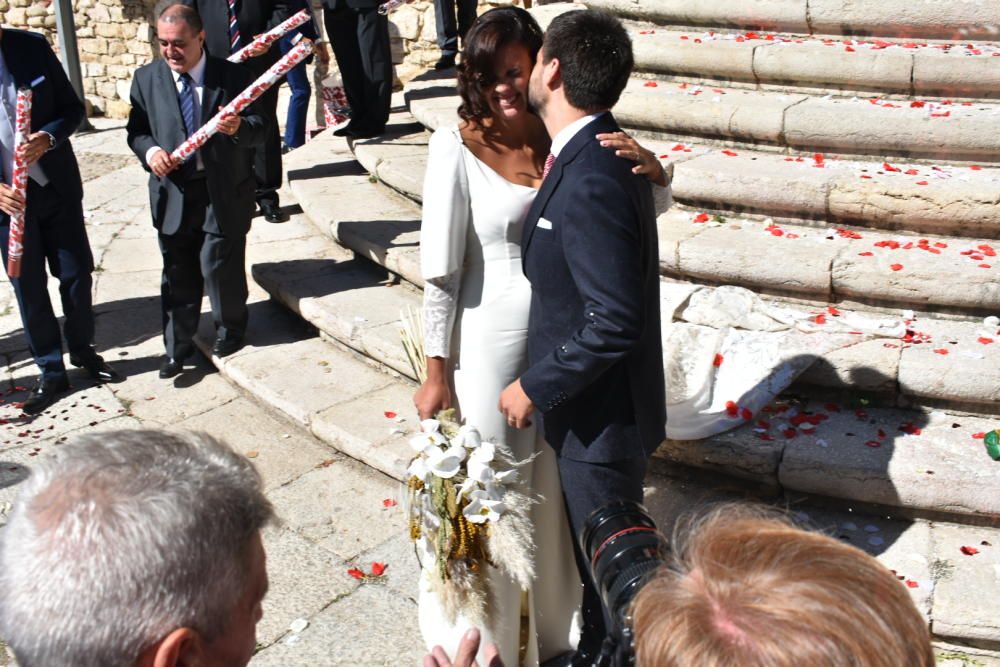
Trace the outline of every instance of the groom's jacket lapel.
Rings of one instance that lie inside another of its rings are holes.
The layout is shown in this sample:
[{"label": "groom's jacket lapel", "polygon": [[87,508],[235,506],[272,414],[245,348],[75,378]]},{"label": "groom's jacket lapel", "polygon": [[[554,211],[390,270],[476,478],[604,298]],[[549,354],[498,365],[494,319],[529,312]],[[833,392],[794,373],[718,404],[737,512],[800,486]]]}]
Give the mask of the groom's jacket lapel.
[{"label": "groom's jacket lapel", "polygon": [[526,256],[539,219],[547,204],[563,177],[564,167],[572,162],[590,141],[596,141],[595,134],[602,132],[610,132],[619,131],[611,112],[607,112],[582,128],[560,152],[544,181],[526,217],[524,229],[522,233],[522,272]]}]

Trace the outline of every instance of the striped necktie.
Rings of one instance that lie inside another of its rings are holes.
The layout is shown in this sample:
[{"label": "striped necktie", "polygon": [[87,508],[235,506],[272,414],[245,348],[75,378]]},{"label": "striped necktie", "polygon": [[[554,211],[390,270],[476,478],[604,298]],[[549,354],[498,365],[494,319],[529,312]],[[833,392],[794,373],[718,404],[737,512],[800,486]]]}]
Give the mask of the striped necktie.
[{"label": "striped necktie", "polygon": [[543,182],[549,173],[555,161],[555,156],[551,153],[549,153],[545,161],[543,172]]},{"label": "striped necktie", "polygon": [[228,0],[229,14],[229,29],[231,53],[234,53],[240,49],[241,45],[241,40],[237,17],[237,0]]},{"label": "striped necktie", "polygon": [[195,106],[193,82],[190,74],[185,72],[180,74],[181,90],[179,94],[179,101],[186,132],[186,136],[190,137],[197,129],[195,114]]}]

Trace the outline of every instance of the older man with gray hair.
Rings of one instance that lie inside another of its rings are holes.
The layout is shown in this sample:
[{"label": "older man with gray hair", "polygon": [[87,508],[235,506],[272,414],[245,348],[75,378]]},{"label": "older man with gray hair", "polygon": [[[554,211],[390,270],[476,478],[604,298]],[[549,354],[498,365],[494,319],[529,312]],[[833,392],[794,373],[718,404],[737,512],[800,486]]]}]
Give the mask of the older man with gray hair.
[{"label": "older man with gray hair", "polygon": [[260,529],[273,518],[273,509],[263,494],[260,476],[247,460],[207,434],[133,430],[83,435],[61,449],[55,457],[40,464],[25,483],[7,525],[0,534],[0,635],[10,644],[21,667],[245,667],[257,643],[255,630],[268,584]]}]

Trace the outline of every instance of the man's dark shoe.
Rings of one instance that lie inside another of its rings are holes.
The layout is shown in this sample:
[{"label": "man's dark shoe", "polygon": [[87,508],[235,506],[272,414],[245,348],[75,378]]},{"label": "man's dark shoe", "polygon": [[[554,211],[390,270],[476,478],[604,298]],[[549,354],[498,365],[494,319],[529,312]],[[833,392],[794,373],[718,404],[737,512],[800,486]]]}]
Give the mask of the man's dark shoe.
[{"label": "man's dark shoe", "polygon": [[183,371],[183,360],[166,357],[161,363],[158,374],[160,379],[167,379],[175,377]]},{"label": "man's dark shoe", "polygon": [[263,214],[266,221],[270,223],[280,223],[286,221],[287,217],[281,210],[277,204],[270,202],[260,202],[260,209]]},{"label": "man's dark shoe", "polygon": [[444,55],[434,64],[434,69],[439,71],[454,68],[456,65],[456,57],[453,55]]},{"label": "man's dark shoe", "polygon": [[345,137],[352,139],[366,139],[378,137],[385,133],[385,126],[377,128],[365,127],[357,125],[349,124],[346,126],[334,131],[334,136]]},{"label": "man's dark shoe", "polygon": [[581,647],[574,651],[570,651],[555,657],[546,660],[541,663],[541,667],[593,667],[599,651],[591,647]]},{"label": "man's dark shoe", "polygon": [[212,355],[221,358],[231,355],[243,347],[245,343],[242,337],[238,338],[216,339],[212,349]]},{"label": "man's dark shoe", "polygon": [[92,350],[87,350],[86,352],[76,353],[71,353],[69,358],[71,364],[75,367],[85,369],[92,379],[104,383],[114,383],[123,381],[125,377],[106,362],[102,357]]},{"label": "man's dark shoe", "polygon": [[31,394],[22,405],[22,411],[27,414],[32,415],[39,414],[52,405],[62,393],[68,391],[70,387],[67,377],[64,375],[58,378],[48,380],[43,377]]}]

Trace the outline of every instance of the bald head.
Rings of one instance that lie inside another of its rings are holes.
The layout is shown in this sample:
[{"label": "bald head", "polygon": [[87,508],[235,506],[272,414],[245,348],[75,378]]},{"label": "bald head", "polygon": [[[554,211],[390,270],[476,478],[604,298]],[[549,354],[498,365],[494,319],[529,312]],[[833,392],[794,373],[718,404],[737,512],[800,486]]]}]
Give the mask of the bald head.
[{"label": "bald head", "polygon": [[171,24],[184,23],[196,34],[203,30],[203,23],[199,14],[193,7],[177,2],[177,0],[164,0],[157,4],[155,11],[158,23],[163,22]]}]

